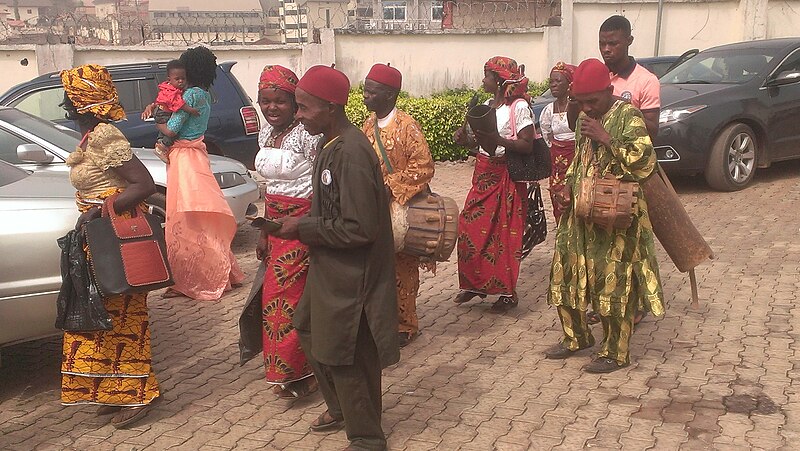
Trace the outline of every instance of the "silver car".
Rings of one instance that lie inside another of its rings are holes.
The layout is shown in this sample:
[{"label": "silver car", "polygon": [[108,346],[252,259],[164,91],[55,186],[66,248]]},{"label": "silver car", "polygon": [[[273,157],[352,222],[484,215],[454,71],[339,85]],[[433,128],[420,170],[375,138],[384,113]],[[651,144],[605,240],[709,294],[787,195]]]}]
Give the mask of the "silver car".
[{"label": "silver car", "polygon": [[[74,196],[75,190],[69,182],[66,158],[78,145],[81,137],[76,132],[12,108],[0,107],[0,175],[6,178],[0,181],[0,245],[3,255],[0,259],[0,346],[54,334],[55,300],[61,283],[59,263],[60,250],[55,241],[75,225],[78,215]],[[259,199],[259,188],[243,164],[229,158],[210,156],[211,168],[238,222],[243,224],[246,216],[258,212],[254,203]],[[148,149],[133,149],[136,154],[150,172],[159,191],[148,200],[154,213],[164,217],[166,201],[166,165]]]},{"label": "silver car", "polygon": [[[68,168],[65,163],[67,157],[77,146],[81,138],[78,133],[70,129],[39,118],[14,108],[0,107],[0,159],[24,169],[35,171],[52,171],[68,173]],[[239,224],[244,223],[246,216],[257,213],[257,208],[253,203],[259,199],[258,186],[244,165],[234,159],[209,154],[211,169]],[[165,217],[166,197],[166,165],[156,157],[151,149],[135,148],[134,152],[151,174],[159,191],[148,200],[155,214]]]}]

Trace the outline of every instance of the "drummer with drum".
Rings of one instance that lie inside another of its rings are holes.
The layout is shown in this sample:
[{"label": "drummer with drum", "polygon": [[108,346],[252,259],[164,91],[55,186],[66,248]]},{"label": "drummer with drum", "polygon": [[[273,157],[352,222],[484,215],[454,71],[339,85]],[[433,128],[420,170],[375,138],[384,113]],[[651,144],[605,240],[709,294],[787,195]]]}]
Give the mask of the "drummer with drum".
[{"label": "drummer with drum", "polygon": [[[375,64],[366,77],[364,88],[364,103],[369,111],[373,112],[364,123],[362,129],[375,150],[381,163],[386,190],[392,201],[394,216],[418,194],[429,191],[428,185],[434,174],[434,162],[427,142],[417,121],[405,112],[397,109],[396,104],[402,83],[402,74],[388,64]],[[434,270],[434,262],[421,262],[419,257],[408,253],[396,253],[396,266],[399,322],[398,329],[400,346],[405,346],[417,337],[419,332],[416,303],[420,281],[419,268]],[[405,234],[395,229],[396,251],[399,247],[396,241]],[[399,223],[393,218],[393,225]]]}]

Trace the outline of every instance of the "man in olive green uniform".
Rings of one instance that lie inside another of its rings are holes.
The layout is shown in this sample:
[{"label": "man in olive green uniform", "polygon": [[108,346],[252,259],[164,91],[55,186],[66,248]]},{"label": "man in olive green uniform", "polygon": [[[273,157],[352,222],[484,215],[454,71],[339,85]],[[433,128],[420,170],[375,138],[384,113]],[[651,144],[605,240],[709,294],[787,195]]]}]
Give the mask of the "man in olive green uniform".
[{"label": "man in olive green uniform", "polygon": [[315,373],[328,408],[311,426],[313,431],[332,430],[344,426],[351,444],[348,449],[371,450],[386,450],[386,439],[381,427],[381,369],[399,361],[397,326],[397,302],[395,282],[394,250],[389,207],[379,161],[371,145],[362,132],[347,120],[344,110],[349,90],[349,81],[344,74],[330,67],[314,66],[307,71],[297,85],[296,98],[298,109],[296,116],[311,134],[324,134],[314,165],[312,207],[309,215],[301,218],[287,217],[281,219],[282,227],[275,235],[287,239],[298,239],[310,247],[310,266],[305,290],[292,320],[299,334],[301,344]]}]

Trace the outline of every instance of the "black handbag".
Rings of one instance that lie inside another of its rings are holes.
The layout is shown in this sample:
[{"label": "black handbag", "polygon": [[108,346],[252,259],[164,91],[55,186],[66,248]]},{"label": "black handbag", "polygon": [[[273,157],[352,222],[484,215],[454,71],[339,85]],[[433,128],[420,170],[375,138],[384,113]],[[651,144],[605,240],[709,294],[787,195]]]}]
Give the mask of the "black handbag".
[{"label": "black handbag", "polygon": [[165,240],[160,219],[153,215],[145,213],[136,208],[132,209],[130,218],[119,216],[114,210],[113,205],[116,195],[105,200],[101,217],[91,221],[85,227],[86,239],[91,257],[91,270],[100,292],[105,297],[114,295],[140,293],[155,290],[173,285],[172,274],[168,263]]},{"label": "black handbag", "polygon": [[547,224],[545,211],[540,187],[538,183],[533,183],[528,186],[528,194],[526,197],[527,209],[523,239],[521,258],[527,257],[535,246],[545,241],[547,234]]},{"label": "black handbag", "polygon": [[[507,170],[512,181],[517,182],[535,182],[549,177],[551,173],[551,161],[549,148],[543,138],[539,137],[534,140],[532,147],[532,152],[525,154],[509,151],[505,151]],[[516,119],[515,115],[516,103],[521,101],[527,103],[525,99],[517,99],[510,107],[510,124],[512,132],[512,139],[516,139]]]},{"label": "black handbag", "polygon": [[515,182],[535,182],[550,177],[551,173],[551,164],[550,153],[546,143],[541,137],[534,140],[532,153],[525,154],[509,151],[506,152],[506,162],[511,180]]},{"label": "black handbag", "polygon": [[61,263],[62,285],[57,298],[57,314],[55,327],[64,331],[79,332],[85,332],[111,330],[113,326],[112,319],[106,309],[102,298],[90,274],[84,248],[83,232],[73,230],[57,240],[59,246],[62,250],[61,255]]}]

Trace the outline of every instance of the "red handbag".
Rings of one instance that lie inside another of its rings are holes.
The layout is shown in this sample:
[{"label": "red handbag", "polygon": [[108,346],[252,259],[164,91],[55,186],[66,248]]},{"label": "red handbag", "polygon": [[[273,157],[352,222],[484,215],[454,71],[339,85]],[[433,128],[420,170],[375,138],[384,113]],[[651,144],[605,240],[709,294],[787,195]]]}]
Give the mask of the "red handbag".
[{"label": "red handbag", "polygon": [[101,217],[91,221],[84,228],[89,250],[91,270],[100,293],[105,297],[116,295],[146,292],[173,285],[172,274],[168,262],[164,235],[160,219],[153,215],[141,212],[138,208],[132,209],[130,218],[117,215],[113,206],[116,194],[106,199],[103,204]]}]

